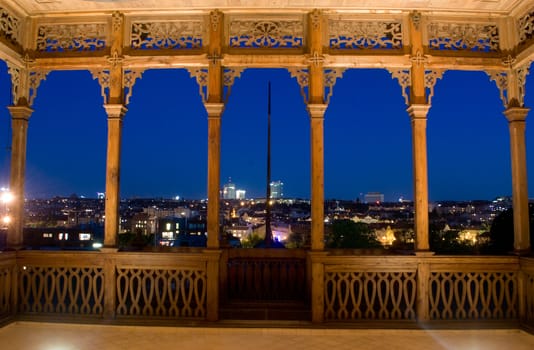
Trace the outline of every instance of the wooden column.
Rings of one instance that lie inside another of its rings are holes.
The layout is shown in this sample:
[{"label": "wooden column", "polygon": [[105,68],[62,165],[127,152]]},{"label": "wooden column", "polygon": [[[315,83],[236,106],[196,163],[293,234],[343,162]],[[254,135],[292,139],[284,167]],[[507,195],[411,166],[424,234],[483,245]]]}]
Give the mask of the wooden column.
[{"label": "wooden column", "polygon": [[416,311],[416,317],[418,322],[428,322],[430,319],[429,307],[430,299],[430,266],[429,262],[420,260],[418,263],[417,272],[417,288]]},{"label": "wooden column", "polygon": [[10,106],[8,108],[12,117],[12,140],[10,186],[10,190],[13,195],[13,199],[9,206],[12,219],[8,229],[7,244],[7,249],[19,249],[23,247],[24,208],[24,194],[25,173],[27,140],[27,132],[29,119],[34,110],[29,107],[24,105]]},{"label": "wooden column", "polygon": [[206,316],[207,321],[217,321],[219,318],[219,302],[220,298],[219,293],[220,293],[219,284],[219,278],[221,254],[220,250],[209,249],[204,252],[204,254],[207,258],[206,266],[207,274]]},{"label": "wooden column", "polygon": [[208,202],[207,225],[208,234],[207,243],[207,248],[212,249],[216,249],[220,247],[220,222],[219,218],[220,202],[220,161],[221,117],[224,109],[223,96],[223,77],[222,56],[223,28],[222,24],[224,15],[221,11],[215,10],[210,13],[209,41],[208,56],[209,61],[207,94],[205,104],[208,116],[208,191]]},{"label": "wooden column", "polygon": [[324,249],[324,129],[323,124],[324,120],[324,116],[327,106],[324,102],[324,72],[323,65],[324,61],[322,40],[324,23],[322,12],[318,10],[314,10],[309,15],[309,45],[310,49],[309,56],[309,91],[308,104],[307,108],[310,115],[311,143],[311,250],[318,251]]},{"label": "wooden column", "polygon": [[220,197],[219,193],[220,189],[220,161],[221,117],[224,106],[222,103],[206,103],[205,106],[208,113],[208,200],[207,227],[208,231],[207,244],[208,248],[216,249],[220,247],[219,226],[219,215]]},{"label": "wooden column", "polygon": [[325,297],[324,293],[325,283],[325,266],[323,258],[327,256],[328,252],[320,252],[308,251],[307,264],[311,266],[310,272],[311,276],[311,298],[312,320],[313,323],[322,323],[324,320],[324,305]]},{"label": "wooden column", "polygon": [[525,131],[526,118],[530,109],[521,107],[510,107],[504,111],[509,124],[512,177],[513,212],[514,232],[514,251],[519,254],[529,253],[530,249],[529,211],[527,177],[526,156]]},{"label": "wooden column", "polygon": [[427,151],[426,128],[427,116],[430,105],[417,105],[413,104],[407,110],[411,118],[412,136],[412,152],[413,166],[414,188],[414,202],[415,216],[414,221],[416,238],[415,239],[415,252],[425,252],[430,250],[428,233],[429,227],[428,202],[428,187],[427,164]]},{"label": "wooden column", "polygon": [[311,249],[315,251],[324,250],[324,125],[324,116],[327,106],[324,104],[308,104],[308,111],[310,115],[311,131]]},{"label": "wooden column", "polygon": [[415,211],[414,228],[416,237],[415,242],[415,251],[420,253],[429,252],[428,185],[427,148],[426,131],[427,115],[430,107],[428,100],[425,83],[425,69],[426,58],[423,54],[424,50],[422,30],[422,21],[421,14],[417,12],[413,12],[410,17],[411,61],[412,61],[411,74],[410,105],[407,110],[411,120],[412,134],[412,150],[414,193],[414,207]]},{"label": "wooden column", "polygon": [[125,106],[121,104],[106,104],[104,107],[108,116],[108,131],[107,150],[106,173],[106,186],[105,209],[105,229],[104,246],[107,248],[113,248],[117,246],[119,225],[120,183],[120,162],[121,150],[122,124],[123,118],[127,110]]},{"label": "wooden column", "polygon": [[104,249],[103,254],[105,254],[104,259],[104,305],[103,316],[105,320],[111,320],[115,319],[116,315],[117,286],[117,282],[116,273],[117,269],[116,262],[116,256],[111,249]]}]

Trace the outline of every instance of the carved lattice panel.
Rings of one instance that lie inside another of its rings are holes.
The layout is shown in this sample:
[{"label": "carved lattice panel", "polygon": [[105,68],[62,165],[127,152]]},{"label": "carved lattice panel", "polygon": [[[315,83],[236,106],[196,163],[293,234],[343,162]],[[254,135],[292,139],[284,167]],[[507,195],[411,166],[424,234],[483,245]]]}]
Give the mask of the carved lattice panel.
[{"label": "carved lattice panel", "polygon": [[478,319],[510,319],[517,318],[518,314],[517,278],[516,272],[432,272],[430,280],[430,315],[431,319],[451,320]]},{"label": "carved lattice panel", "polygon": [[447,50],[460,51],[483,52],[499,52],[499,36],[497,24],[452,23],[437,23],[435,22],[428,25],[429,47],[432,50]]},{"label": "carved lattice panel", "polygon": [[11,284],[12,278],[12,267],[2,267],[0,270],[0,316],[9,314],[11,311],[11,296],[12,288]]},{"label": "carved lattice panel", "polygon": [[329,272],[325,274],[325,320],[355,320],[366,319],[370,320],[401,319],[415,319],[416,281],[416,271],[411,272]]},{"label": "carved lattice panel", "polygon": [[403,46],[403,38],[402,23],[395,21],[384,22],[380,21],[360,21],[338,20],[331,19],[328,21],[329,41],[329,47],[333,49],[401,49]]},{"label": "carved lattice panel", "polygon": [[199,20],[190,20],[186,21],[158,22],[134,22],[131,24],[130,45],[131,49],[144,50],[177,49],[200,49],[203,45],[203,22]]},{"label": "carved lattice panel", "polygon": [[71,52],[102,51],[106,46],[106,23],[83,23],[81,24],[43,24],[38,26],[36,45],[37,51],[44,52]]},{"label": "carved lattice panel", "polygon": [[21,40],[20,35],[20,30],[21,26],[20,21],[4,8],[0,7],[0,36],[4,37],[13,43],[20,44]]},{"label": "carved lattice panel", "polygon": [[19,281],[19,311],[23,313],[53,313],[87,315],[103,315],[104,278],[103,269],[99,267],[55,267],[33,266],[25,266],[20,270]]},{"label": "carved lattice panel", "polygon": [[229,28],[229,46],[236,48],[266,48],[270,49],[281,48],[302,48],[304,44],[304,24],[302,19],[245,19],[234,18],[230,21]]},{"label": "carved lattice panel", "polygon": [[206,297],[207,279],[206,272],[202,270],[180,269],[150,269],[128,268],[118,268],[117,273],[117,303],[116,314],[123,316],[147,316],[177,318],[206,318]]},{"label": "carved lattice panel", "polygon": [[518,20],[517,26],[519,33],[519,40],[520,44],[524,43],[534,38],[534,9]]}]

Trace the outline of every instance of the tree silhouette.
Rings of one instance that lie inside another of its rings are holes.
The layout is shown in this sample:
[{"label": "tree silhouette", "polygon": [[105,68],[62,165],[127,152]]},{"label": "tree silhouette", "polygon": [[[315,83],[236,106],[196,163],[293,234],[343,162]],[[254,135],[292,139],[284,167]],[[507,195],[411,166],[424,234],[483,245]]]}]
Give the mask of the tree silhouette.
[{"label": "tree silhouette", "polygon": [[[490,229],[489,235],[490,241],[487,250],[488,253],[501,254],[513,251],[514,235],[513,209],[511,208],[502,212],[494,219]],[[534,239],[534,206],[529,203],[529,216],[530,238],[530,242],[532,246]]]},{"label": "tree silhouette", "polygon": [[327,248],[376,248],[381,247],[380,241],[378,242],[369,226],[364,223],[357,223],[350,220],[336,220],[332,222],[331,232],[328,236],[327,243]]}]

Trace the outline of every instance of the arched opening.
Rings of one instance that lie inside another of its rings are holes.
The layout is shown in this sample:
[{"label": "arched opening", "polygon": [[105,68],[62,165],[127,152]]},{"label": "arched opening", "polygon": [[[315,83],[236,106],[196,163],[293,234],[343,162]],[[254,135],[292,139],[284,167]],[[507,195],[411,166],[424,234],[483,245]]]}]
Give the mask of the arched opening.
[{"label": "arched opening", "polygon": [[0,61],[0,138],[0,187],[7,188],[9,187],[10,170],[10,159],[11,137],[11,115],[6,107],[12,104],[11,97],[11,78],[8,72],[7,65],[4,61]]},{"label": "arched opening", "polygon": [[205,246],[207,229],[206,220],[206,204],[199,200],[206,197],[207,151],[207,118],[198,87],[186,69],[155,69],[145,71],[140,79],[134,85],[130,103],[123,122],[123,136],[121,167],[121,197],[127,200],[129,206],[128,210],[123,210],[120,225],[119,245],[125,249],[131,249],[149,245],[173,247],[182,246]]},{"label": "arched opening", "polygon": [[484,72],[466,71],[447,71],[442,81],[438,81],[428,118],[428,163],[430,210],[430,248],[438,253],[470,253],[484,251],[488,248],[491,225],[497,213],[493,201],[498,197],[510,199],[512,185],[510,161],[509,133],[506,119],[503,113],[503,103],[499,97],[499,90]]},{"label": "arched opening", "polygon": [[123,122],[123,137],[121,167],[121,197],[126,198],[140,197],[145,198],[175,198],[200,199],[206,197],[206,179],[207,129],[207,119],[205,110],[195,82],[184,69],[156,69],[145,71],[140,79],[135,83],[130,103]]},{"label": "arched opening", "polygon": [[29,121],[28,134],[25,190],[27,198],[50,198],[56,196],[69,196],[74,195],[96,198],[98,192],[105,192],[106,116],[102,106],[103,102],[97,82],[93,80],[89,71],[51,71],[41,83],[33,107],[34,111]]},{"label": "arched opening", "polygon": [[[307,202],[310,191],[310,163],[309,118],[296,80],[284,69],[246,69],[235,82],[222,118],[221,147],[221,187],[234,186],[236,190],[244,190],[246,200],[237,202],[223,201],[222,208],[229,212],[228,229],[232,239],[239,239],[241,246],[252,246],[265,235],[265,227],[259,224],[263,219],[260,212],[264,210],[266,193],[268,100],[268,84],[271,84],[271,195],[273,201],[272,227],[274,239],[282,241],[288,246],[295,246],[288,241],[295,240],[304,244],[306,237],[295,238],[295,225],[290,222],[290,213],[294,200]],[[231,229],[232,224],[241,227],[243,232]]]},{"label": "arched opening", "polygon": [[338,80],[334,88],[334,93],[325,117],[325,193],[327,218],[330,222],[325,229],[327,247],[338,248],[369,248],[382,246],[390,248],[396,241],[396,245],[413,242],[413,223],[411,206],[403,202],[413,199],[411,138],[410,121],[406,111],[406,106],[398,84],[386,70],[368,69],[350,69],[345,72],[343,78]]}]

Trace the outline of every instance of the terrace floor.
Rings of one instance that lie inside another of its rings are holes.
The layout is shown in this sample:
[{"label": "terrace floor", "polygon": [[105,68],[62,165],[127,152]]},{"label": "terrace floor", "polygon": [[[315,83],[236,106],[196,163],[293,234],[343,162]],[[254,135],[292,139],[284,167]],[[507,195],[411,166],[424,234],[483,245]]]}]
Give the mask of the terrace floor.
[{"label": "terrace floor", "polygon": [[279,328],[263,328],[259,325],[252,324],[247,327],[165,327],[98,325],[51,323],[27,322],[15,322],[0,329],[0,342],[2,349],[25,350],[62,350],[97,349],[101,350],[114,349],[120,350],[155,349],[159,350],[172,349],[209,349],[302,350],[333,349],[337,350],[368,349],[376,350],[381,349],[395,350],[410,349],[498,350],[534,350],[534,335],[515,329],[450,330],[435,330],[335,329],[298,328],[281,324]]}]

